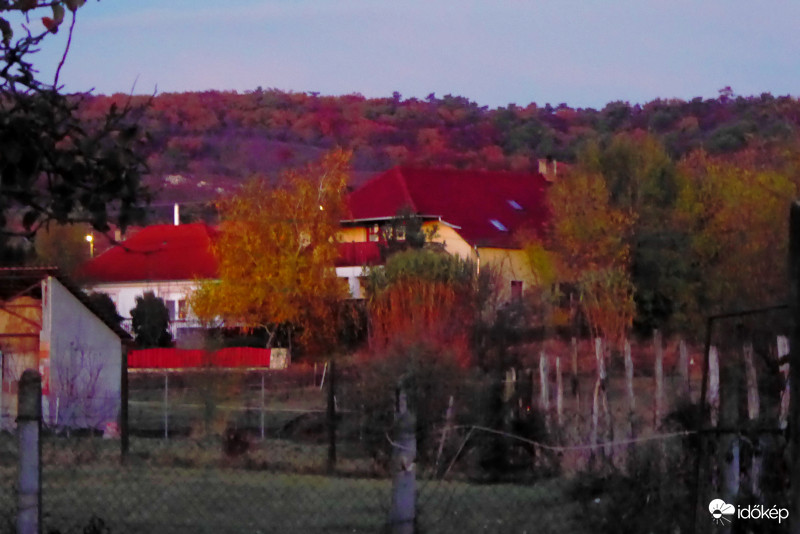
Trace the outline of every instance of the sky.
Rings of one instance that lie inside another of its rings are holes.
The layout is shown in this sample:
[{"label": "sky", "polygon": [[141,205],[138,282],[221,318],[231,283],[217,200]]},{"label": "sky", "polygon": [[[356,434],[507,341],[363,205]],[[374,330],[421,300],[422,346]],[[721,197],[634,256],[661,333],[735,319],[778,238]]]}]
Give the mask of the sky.
[{"label": "sky", "polygon": [[[793,0],[503,0],[126,0],[89,0],[80,10],[69,54],[58,81],[69,91],[93,90],[97,94],[130,93],[142,94],[213,90],[250,91],[258,87],[333,95],[358,93],[368,97],[390,97],[395,90],[405,98],[458,95],[492,108],[530,103],[600,108],[612,101],[643,103],[659,98],[713,98],[727,85],[738,95],[800,95],[800,2]],[[46,43],[34,61],[44,78],[52,78],[66,42],[66,25]]]}]

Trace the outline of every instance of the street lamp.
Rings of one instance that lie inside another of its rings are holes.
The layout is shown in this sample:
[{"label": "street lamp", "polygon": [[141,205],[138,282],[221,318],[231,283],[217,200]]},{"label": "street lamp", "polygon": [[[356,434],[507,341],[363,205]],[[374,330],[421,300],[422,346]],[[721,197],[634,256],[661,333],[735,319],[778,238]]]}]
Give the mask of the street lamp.
[{"label": "street lamp", "polygon": [[93,257],[94,253],[93,234],[88,234],[85,236],[85,240],[89,243],[90,247],[90,257],[94,258]]}]

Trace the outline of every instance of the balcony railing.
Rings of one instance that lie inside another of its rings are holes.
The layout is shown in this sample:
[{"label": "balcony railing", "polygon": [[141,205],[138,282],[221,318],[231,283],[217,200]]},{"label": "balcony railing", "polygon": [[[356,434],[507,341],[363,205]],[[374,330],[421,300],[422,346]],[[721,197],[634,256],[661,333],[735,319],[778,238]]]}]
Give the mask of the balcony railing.
[{"label": "balcony railing", "polygon": [[[181,338],[187,329],[195,329],[203,327],[200,322],[194,319],[180,319],[171,321],[169,322],[168,328],[173,340],[177,340]],[[133,336],[132,319],[123,319],[121,325],[124,330]]]}]

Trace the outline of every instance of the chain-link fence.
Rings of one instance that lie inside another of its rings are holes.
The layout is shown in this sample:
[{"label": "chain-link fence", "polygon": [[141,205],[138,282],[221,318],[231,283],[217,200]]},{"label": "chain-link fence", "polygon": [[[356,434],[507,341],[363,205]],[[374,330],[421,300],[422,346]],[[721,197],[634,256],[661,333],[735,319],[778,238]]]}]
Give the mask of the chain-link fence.
[{"label": "chain-link fence", "polygon": [[[612,349],[593,340],[549,342],[529,346],[515,366],[475,369],[410,352],[397,359],[349,361],[277,371],[220,371],[133,373],[129,374],[126,435],[61,426],[42,429],[42,520],[45,532],[411,532],[429,533],[468,532],[713,532],[719,524],[756,532],[786,532],[787,519],[751,519],[755,505],[781,511],[787,507],[786,420],[785,341],[773,336],[755,342],[712,339],[709,350],[657,338]],[[18,503],[19,449],[16,432],[0,432],[0,531],[13,531]],[[411,490],[415,519],[409,526],[391,522],[398,504]],[[410,420],[411,442],[397,422]],[[397,415],[404,405],[412,420]],[[712,503],[723,502],[716,515]]]}]

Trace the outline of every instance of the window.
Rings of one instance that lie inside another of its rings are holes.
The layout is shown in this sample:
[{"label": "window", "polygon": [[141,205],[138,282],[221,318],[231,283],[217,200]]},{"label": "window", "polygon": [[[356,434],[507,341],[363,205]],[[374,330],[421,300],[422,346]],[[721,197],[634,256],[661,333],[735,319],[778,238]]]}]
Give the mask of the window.
[{"label": "window", "polygon": [[381,230],[378,224],[376,224],[367,228],[368,237],[368,241],[372,242],[376,242],[380,241],[381,234]]},{"label": "window", "polygon": [[406,238],[406,228],[404,224],[402,224],[395,227],[396,234],[395,237],[397,241],[404,241]]},{"label": "window", "polygon": [[509,200],[507,201],[510,206],[516,210],[523,210],[522,206],[517,202],[514,200]]},{"label": "window", "polygon": [[518,280],[514,280],[510,282],[511,286],[511,297],[512,301],[518,301],[522,299],[523,282]]},{"label": "window", "polygon": [[178,305],[178,301],[174,300],[165,300],[165,304],[167,308],[170,321],[174,321],[177,317]]},{"label": "window", "polygon": [[188,301],[185,299],[169,299],[164,301],[168,311],[170,321],[185,320],[188,314]]},{"label": "window", "polygon": [[178,301],[177,309],[178,307],[178,314],[177,316],[179,320],[183,320],[187,319],[188,311],[188,303],[186,299],[182,299]]},{"label": "window", "polygon": [[498,230],[505,232],[509,231],[508,230],[501,222],[495,219],[490,219],[490,223]]}]

